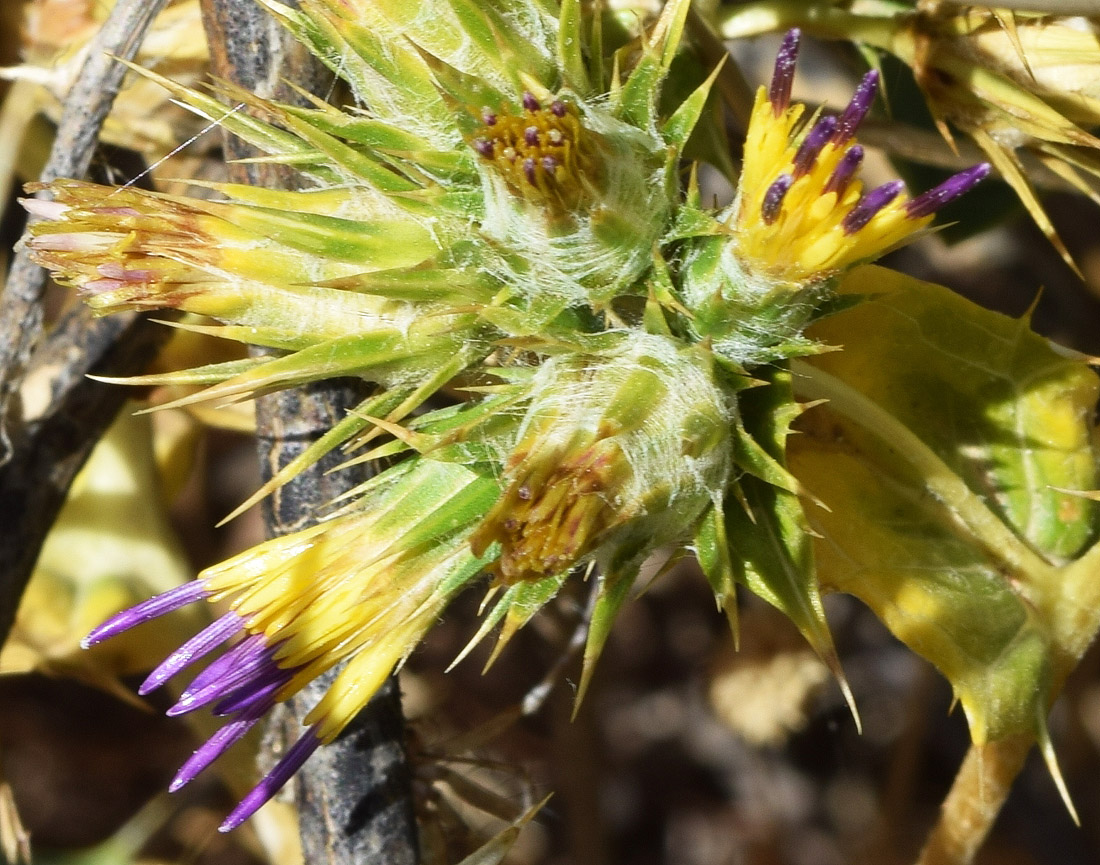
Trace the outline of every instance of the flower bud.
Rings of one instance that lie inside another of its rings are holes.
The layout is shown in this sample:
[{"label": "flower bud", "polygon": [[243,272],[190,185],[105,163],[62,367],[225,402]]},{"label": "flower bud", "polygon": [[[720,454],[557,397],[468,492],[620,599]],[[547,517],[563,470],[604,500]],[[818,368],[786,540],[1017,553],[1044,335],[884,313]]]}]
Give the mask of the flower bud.
[{"label": "flower bud", "polygon": [[592,557],[608,568],[638,563],[661,544],[687,541],[704,507],[721,496],[728,478],[732,409],[713,379],[707,355],[661,337],[632,333],[615,335],[614,346],[597,354],[572,354],[549,359],[530,384],[534,396],[519,430],[517,443],[506,464],[505,490],[472,537],[474,552],[480,555],[495,541],[502,547],[495,571],[504,583],[538,579],[565,571]]}]

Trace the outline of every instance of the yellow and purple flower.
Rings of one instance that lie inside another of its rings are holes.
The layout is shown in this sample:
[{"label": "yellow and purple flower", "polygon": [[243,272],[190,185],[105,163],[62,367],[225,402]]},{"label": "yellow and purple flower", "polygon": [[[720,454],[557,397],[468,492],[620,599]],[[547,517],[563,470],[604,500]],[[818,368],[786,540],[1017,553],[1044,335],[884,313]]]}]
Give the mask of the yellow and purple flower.
[{"label": "yellow and purple flower", "polygon": [[858,175],[865,152],[854,136],[876,97],[878,72],[866,73],[846,109],[838,116],[819,113],[806,119],[804,105],[790,101],[801,33],[797,28],[787,33],[779,50],[770,87],[758,88],[745,144],[743,166],[735,201],[719,218],[731,230],[729,236],[717,236],[700,242],[688,253],[682,288],[687,306],[696,314],[692,325],[699,336],[713,339],[717,352],[744,366],[816,350],[800,335],[831,294],[837,278],[852,266],[872,260],[910,239],[931,223],[936,210],[973,188],[991,171],[987,163],[976,165],[915,198],[908,198],[902,181],[891,181],[866,192]]}]

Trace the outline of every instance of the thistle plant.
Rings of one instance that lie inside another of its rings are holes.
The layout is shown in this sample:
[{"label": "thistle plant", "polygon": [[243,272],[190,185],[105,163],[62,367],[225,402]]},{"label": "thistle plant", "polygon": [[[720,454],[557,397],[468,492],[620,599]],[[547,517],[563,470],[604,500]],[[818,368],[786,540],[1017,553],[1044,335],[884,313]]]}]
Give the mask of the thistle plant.
[{"label": "thistle plant", "polygon": [[[184,690],[170,715],[210,706],[227,724],[183,766],[172,787],[185,785],[278,704],[328,668],[345,664],[297,743],[222,824],[229,831],[253,814],[320,745],[333,740],[462,590],[486,585],[485,619],[471,646],[500,625],[495,653],[571,580],[588,579],[595,594],[578,699],[583,695],[613,622],[649,559],[692,553],[735,629],[738,584],[786,613],[848,691],[821,605],[822,586],[862,596],[900,637],[939,666],[955,686],[978,744],[1039,739],[1054,766],[1044,719],[1051,700],[1097,625],[1084,599],[1096,519],[1086,493],[1096,484],[1087,407],[1097,384],[1082,362],[1057,353],[1019,322],[981,311],[932,287],[863,265],[928,230],[937,210],[989,174],[983,163],[913,197],[896,181],[865,189],[857,132],[878,91],[877,72],[869,72],[837,115],[791,102],[800,31],[785,35],[770,84],[757,92],[736,199],[725,209],[708,208],[682,152],[707,109],[713,74],[670,109],[660,101],[675,56],[685,49],[686,0],[669,2],[638,39],[606,55],[600,21],[577,2],[313,0],[296,9],[257,0],[349,86],[352,106],[275,104],[221,83],[210,96],[145,72],[184,103],[297,170],[313,185],[293,193],[214,183],[215,201],[59,180],[48,187],[52,201],[34,201],[33,255],[98,312],[169,308],[191,314],[174,325],[279,352],[127,382],[204,386],[172,405],[235,401],[329,377],[360,376],[375,391],[245,504],[243,509],[334,449],[388,466],[342,499],[318,526],[259,545],[105,622],[86,638],[90,646],[186,604],[211,603],[226,611],[151,672],[140,693],[148,693],[210,653],[227,646]],[[932,396],[952,376],[951,362],[963,365],[951,390],[958,428],[937,425]],[[882,356],[912,321],[902,369],[888,379]],[[970,634],[991,598],[999,603],[996,625]],[[881,529],[861,543],[846,526]],[[1004,434],[1002,451],[972,455]],[[252,110],[227,114],[219,97]],[[988,504],[974,490],[995,488]]]}]

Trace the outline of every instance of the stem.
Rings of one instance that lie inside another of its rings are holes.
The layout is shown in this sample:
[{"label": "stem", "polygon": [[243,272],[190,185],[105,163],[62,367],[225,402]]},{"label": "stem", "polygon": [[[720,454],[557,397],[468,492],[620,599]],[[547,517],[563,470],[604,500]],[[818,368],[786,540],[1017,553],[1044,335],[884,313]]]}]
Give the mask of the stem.
[{"label": "stem", "polygon": [[[399,690],[392,678],[334,742],[316,752],[297,775],[297,794],[304,859],[311,865],[356,865],[367,862],[383,862],[387,865],[414,865],[419,860],[416,825]],[[323,96],[332,77],[253,0],[201,0],[215,74],[265,97],[300,104],[300,96],[283,82],[288,81]],[[322,383],[257,399],[257,427],[260,459],[265,481],[343,418],[364,397],[362,381]],[[368,469],[363,465],[328,474],[344,457],[336,451],[273,493],[263,504],[268,535],[284,535],[313,524],[328,502],[365,479]],[[292,190],[301,186],[301,177],[285,165],[237,164],[229,166],[232,181]],[[339,673],[339,667],[313,681],[290,704],[295,729],[286,731],[290,742],[300,733],[300,722]],[[241,141],[226,140],[226,156],[230,160],[259,155]]]},{"label": "stem", "polygon": [[799,27],[814,37],[864,43],[889,51],[894,51],[895,37],[899,30],[899,14],[903,9],[911,14],[912,10],[899,6],[897,12],[892,12],[894,4],[884,4],[886,14],[878,15],[853,14],[835,7],[832,2],[803,2],[799,0],[760,0],[735,6],[723,12],[719,18],[719,33],[726,39],[742,38]]},{"label": "stem", "polygon": [[[1100,0],[996,0],[996,8],[1025,12],[1031,11],[1057,15],[1100,15]],[[950,2],[946,5],[959,6],[969,6],[974,4],[960,0],[960,2]]]},{"label": "stem", "polygon": [[998,813],[1008,796],[1013,781],[1021,769],[1035,739],[1031,734],[1021,734],[980,746],[972,745],[942,806],[940,817],[915,865],[969,865],[992,827]]}]

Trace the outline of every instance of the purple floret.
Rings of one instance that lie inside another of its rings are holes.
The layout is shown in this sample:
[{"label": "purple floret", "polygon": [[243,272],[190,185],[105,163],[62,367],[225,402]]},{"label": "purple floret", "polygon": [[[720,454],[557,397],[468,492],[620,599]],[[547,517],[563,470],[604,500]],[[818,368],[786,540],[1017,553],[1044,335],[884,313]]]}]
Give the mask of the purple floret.
[{"label": "purple floret", "polygon": [[855,144],[846,151],[823,188],[823,193],[835,192],[838,198],[842,196],[862,163],[864,152],[862,145]]},{"label": "purple floret", "polygon": [[209,653],[240,632],[243,628],[243,620],[235,613],[229,612],[191,638],[173,652],[155,669],[149,675],[139,688],[138,693],[144,696],[162,685],[169,679],[186,667]]},{"label": "purple floret", "polygon": [[238,827],[276,794],[297,771],[320,745],[320,741],[312,730],[309,730],[294,744],[272,770],[241,802],[219,827],[219,832],[228,832]]},{"label": "purple floret", "polygon": [[948,203],[968,192],[990,173],[991,167],[988,163],[980,163],[953,176],[934,188],[925,192],[906,203],[906,213],[911,218],[921,218],[936,212]]},{"label": "purple floret", "polygon": [[138,625],[207,597],[209,593],[206,589],[205,581],[195,580],[176,587],[117,614],[91,631],[81,642],[82,648],[88,648]]},{"label": "purple floret", "polygon": [[865,74],[848,105],[838,121],[833,137],[833,143],[838,147],[850,140],[870,109],[875,97],[879,76],[878,71],[872,70]]},{"label": "purple floret", "polygon": [[195,751],[179,770],[169,786],[169,792],[176,792],[196,777],[233,744],[244,736],[262,717],[271,707],[270,703],[264,706],[259,706],[218,730],[214,735]]},{"label": "purple floret", "polygon": [[797,60],[801,33],[800,29],[794,28],[787,32],[777,53],[772,80],[769,92],[769,97],[775,116],[779,116],[789,106],[794,74]]},{"label": "purple floret", "polygon": [[820,118],[804,139],[793,160],[794,168],[793,176],[797,179],[810,171],[822,149],[832,136],[837,124],[837,119],[831,115]]},{"label": "purple floret", "polygon": [[842,224],[845,235],[851,235],[858,231],[868,224],[872,218],[890,203],[904,188],[904,183],[899,180],[886,183],[865,194],[845,217]]},{"label": "purple floret", "polygon": [[533,94],[528,91],[525,91],[522,97],[522,105],[527,111],[534,112],[540,110],[541,106],[539,102]]},{"label": "purple floret", "polygon": [[240,644],[205,670],[181,695],[177,703],[166,711],[170,717],[186,713],[226,697],[253,681],[262,679],[266,682],[278,669],[272,657],[277,646],[266,646],[261,635],[255,635]]},{"label": "purple floret", "polygon": [[769,187],[765,193],[761,207],[761,215],[764,222],[769,225],[773,224],[780,214],[783,199],[793,183],[793,177],[789,174],[781,174]]}]

